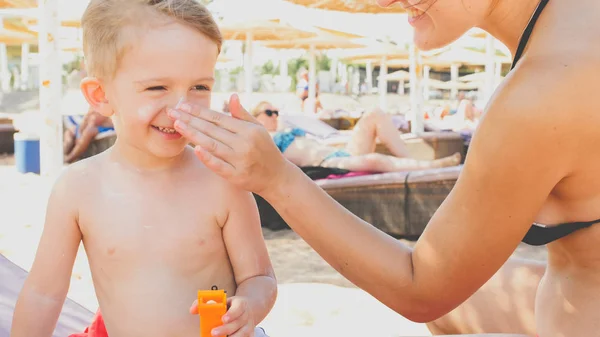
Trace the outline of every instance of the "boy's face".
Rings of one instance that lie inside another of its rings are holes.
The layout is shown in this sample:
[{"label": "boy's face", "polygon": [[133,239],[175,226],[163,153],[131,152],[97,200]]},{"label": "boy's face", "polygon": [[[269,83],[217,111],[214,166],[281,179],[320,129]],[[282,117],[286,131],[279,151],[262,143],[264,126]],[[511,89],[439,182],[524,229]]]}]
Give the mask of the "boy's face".
[{"label": "boy's face", "polygon": [[140,39],[134,42],[121,60],[115,77],[111,80],[102,83],[107,102],[103,114],[112,114],[114,124],[120,140],[128,145],[155,156],[167,158],[176,156],[182,152],[188,142],[175,131],[173,126],[174,122],[167,117],[167,109],[175,106],[183,96],[188,103],[209,107],[212,87],[214,83],[214,69],[218,54],[217,45],[208,38],[189,27],[175,23],[152,28],[139,35]]}]

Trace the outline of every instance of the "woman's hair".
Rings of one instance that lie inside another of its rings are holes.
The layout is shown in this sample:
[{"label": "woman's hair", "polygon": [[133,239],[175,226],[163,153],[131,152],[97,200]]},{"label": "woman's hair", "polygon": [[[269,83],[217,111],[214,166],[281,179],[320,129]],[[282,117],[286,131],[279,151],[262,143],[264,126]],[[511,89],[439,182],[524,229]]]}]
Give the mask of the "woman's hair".
[{"label": "woman's hair", "polygon": [[270,102],[266,101],[262,101],[259,103],[252,109],[251,114],[253,117],[257,117],[262,113],[263,113],[266,107],[272,105]]}]

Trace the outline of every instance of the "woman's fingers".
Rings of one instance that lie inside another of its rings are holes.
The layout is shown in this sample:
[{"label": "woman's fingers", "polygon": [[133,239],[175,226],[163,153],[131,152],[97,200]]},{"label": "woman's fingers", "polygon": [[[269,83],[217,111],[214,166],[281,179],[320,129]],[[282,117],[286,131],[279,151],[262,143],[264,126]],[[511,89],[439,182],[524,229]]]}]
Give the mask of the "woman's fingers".
[{"label": "woman's fingers", "polygon": [[188,140],[193,144],[202,147],[203,149],[220,158],[227,161],[233,157],[234,151],[232,148],[218,140],[178,120],[174,123],[175,130]]},{"label": "woman's fingers", "polygon": [[238,94],[233,94],[230,98],[229,108],[232,116],[239,120],[246,121],[255,124],[259,124],[257,120],[249,113],[242,107]]},{"label": "woman's fingers", "polygon": [[193,106],[186,103],[182,103],[177,110],[170,110],[169,115],[172,119],[181,120],[189,117],[188,122],[195,119],[203,120],[218,126],[230,132],[235,133],[244,128],[247,122],[219,112],[214,111],[208,108],[200,106]]},{"label": "woman's fingers", "polygon": [[[176,119],[176,124],[183,122],[184,126],[197,131],[231,148],[235,140],[235,135],[231,132],[205,120],[192,116],[186,113],[173,110],[169,110],[168,113],[170,117]],[[181,128],[183,125],[179,124]]]}]

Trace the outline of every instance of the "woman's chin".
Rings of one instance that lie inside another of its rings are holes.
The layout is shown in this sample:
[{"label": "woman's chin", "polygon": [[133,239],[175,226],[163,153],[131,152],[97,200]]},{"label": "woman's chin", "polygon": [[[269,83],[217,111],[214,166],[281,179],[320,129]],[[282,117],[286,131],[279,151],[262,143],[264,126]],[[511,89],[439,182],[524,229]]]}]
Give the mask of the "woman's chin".
[{"label": "woman's chin", "polygon": [[456,41],[463,34],[446,34],[448,33],[441,34],[437,33],[438,29],[430,29],[424,30],[416,30],[415,32],[413,41],[418,49],[424,51],[428,51],[445,47]]}]

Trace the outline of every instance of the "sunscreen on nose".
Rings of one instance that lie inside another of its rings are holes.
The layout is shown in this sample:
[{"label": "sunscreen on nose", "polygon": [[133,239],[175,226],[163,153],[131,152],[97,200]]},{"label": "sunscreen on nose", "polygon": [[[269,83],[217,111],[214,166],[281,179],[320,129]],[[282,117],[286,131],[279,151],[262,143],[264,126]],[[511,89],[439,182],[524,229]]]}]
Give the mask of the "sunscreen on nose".
[{"label": "sunscreen on nose", "polygon": [[174,108],[177,109],[179,108],[181,104],[185,101],[185,97],[183,95],[175,106]]}]

